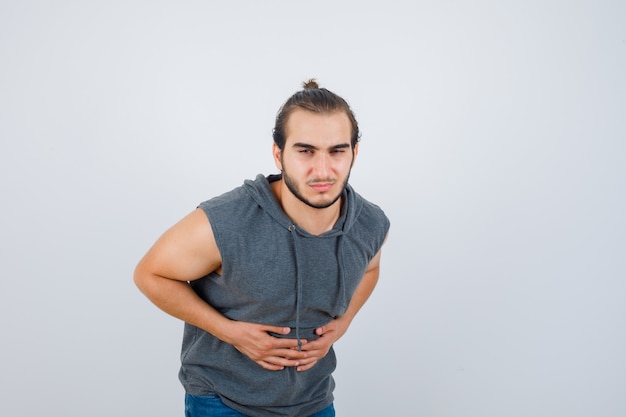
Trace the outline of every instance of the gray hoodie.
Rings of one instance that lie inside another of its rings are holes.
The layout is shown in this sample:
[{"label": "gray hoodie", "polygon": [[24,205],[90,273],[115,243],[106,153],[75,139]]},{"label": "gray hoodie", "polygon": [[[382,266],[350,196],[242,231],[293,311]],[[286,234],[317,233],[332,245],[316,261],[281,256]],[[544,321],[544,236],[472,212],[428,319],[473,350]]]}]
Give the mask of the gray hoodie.
[{"label": "gray hoodie", "polygon": [[[272,192],[270,183],[281,177],[258,175],[254,181],[248,180],[240,187],[200,204],[211,224],[222,259],[222,275],[213,273],[191,283],[194,290],[207,302],[230,319],[292,328],[291,334],[280,337],[302,338],[310,341],[316,339],[315,329],[344,314],[354,292],[371,260],[381,247],[390,225],[389,221],[380,208],[362,198],[348,185],[344,191],[342,213],[333,229],[319,236],[311,235],[294,224],[281,209]],[[200,396],[214,391],[230,407],[252,417],[307,416],[326,408],[333,400],[334,381],[331,377],[337,363],[333,349],[310,370],[297,373],[294,367],[275,372],[266,370],[228,344],[193,326],[185,324],[181,361],[180,380],[188,393]]]}]

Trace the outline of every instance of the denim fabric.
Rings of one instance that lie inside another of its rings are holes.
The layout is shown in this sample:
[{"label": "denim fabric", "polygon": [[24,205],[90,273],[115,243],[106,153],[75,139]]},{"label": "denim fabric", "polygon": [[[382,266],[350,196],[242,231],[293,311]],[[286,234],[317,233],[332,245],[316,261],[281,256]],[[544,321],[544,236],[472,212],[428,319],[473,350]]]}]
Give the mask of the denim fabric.
[{"label": "denim fabric", "polygon": [[[190,394],[186,394],[185,399],[185,417],[249,417],[241,413],[226,406],[217,395],[213,393],[201,396],[195,396]],[[332,403],[325,409],[308,417],[335,417],[335,411]]]}]

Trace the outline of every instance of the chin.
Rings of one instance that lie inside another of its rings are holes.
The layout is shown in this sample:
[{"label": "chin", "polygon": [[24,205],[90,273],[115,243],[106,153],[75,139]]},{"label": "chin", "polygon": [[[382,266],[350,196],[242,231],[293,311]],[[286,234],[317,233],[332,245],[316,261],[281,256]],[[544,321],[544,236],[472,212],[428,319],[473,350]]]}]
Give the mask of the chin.
[{"label": "chin", "polygon": [[319,209],[324,209],[330,207],[336,203],[338,200],[339,202],[340,195],[335,196],[337,197],[329,198],[310,200],[309,199],[306,203],[310,206]]}]

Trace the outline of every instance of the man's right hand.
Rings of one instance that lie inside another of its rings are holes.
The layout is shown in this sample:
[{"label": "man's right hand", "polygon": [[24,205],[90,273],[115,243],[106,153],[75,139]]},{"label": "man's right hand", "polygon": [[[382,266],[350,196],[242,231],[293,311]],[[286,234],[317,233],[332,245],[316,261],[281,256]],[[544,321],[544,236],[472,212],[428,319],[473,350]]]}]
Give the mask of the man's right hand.
[{"label": "man's right hand", "polygon": [[[300,365],[300,360],[307,358],[307,352],[297,350],[298,344],[297,339],[284,338],[280,338],[272,336],[268,333],[285,334],[289,334],[291,328],[273,326],[237,321],[232,321],[229,323],[228,336],[224,337],[224,341],[232,345],[240,352],[252,360],[265,369],[275,371],[284,369],[286,367],[296,367]],[[306,340],[301,339],[301,343],[305,344]]]}]

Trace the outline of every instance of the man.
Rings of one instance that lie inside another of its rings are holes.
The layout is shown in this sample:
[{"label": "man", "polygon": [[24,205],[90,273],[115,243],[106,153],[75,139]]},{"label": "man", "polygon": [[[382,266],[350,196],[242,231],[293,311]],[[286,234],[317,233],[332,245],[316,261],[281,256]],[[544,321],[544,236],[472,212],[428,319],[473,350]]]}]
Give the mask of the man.
[{"label": "man", "polygon": [[274,132],[273,157],[281,175],[259,176],[228,192],[205,202],[162,235],[138,264],[134,276],[136,284],[149,299],[166,312],[185,321],[181,362],[180,379],[186,391],[186,417],[231,416],[271,417],[275,416],[334,417],[333,400],[335,356],[332,346],[346,331],[352,320],[372,292],[379,276],[380,252],[389,228],[389,221],[380,208],[359,196],[347,182],[358,150],[359,127],[346,101],[310,80],[282,106],[277,116]]}]

